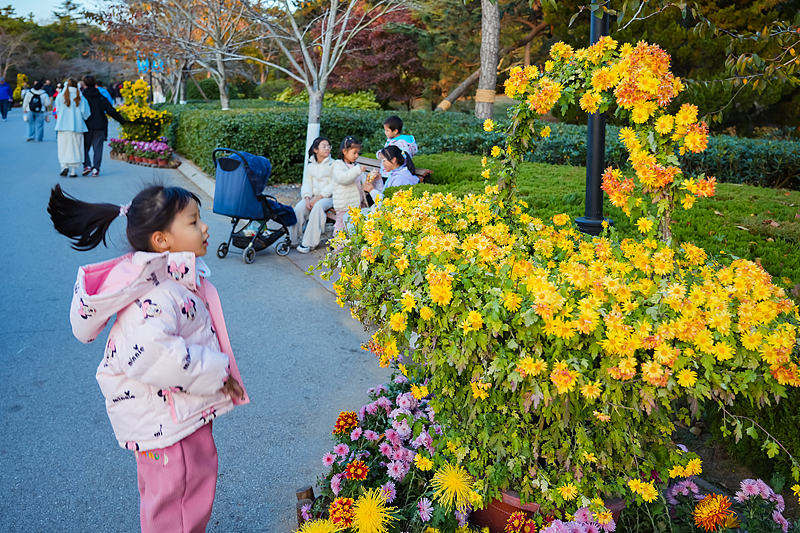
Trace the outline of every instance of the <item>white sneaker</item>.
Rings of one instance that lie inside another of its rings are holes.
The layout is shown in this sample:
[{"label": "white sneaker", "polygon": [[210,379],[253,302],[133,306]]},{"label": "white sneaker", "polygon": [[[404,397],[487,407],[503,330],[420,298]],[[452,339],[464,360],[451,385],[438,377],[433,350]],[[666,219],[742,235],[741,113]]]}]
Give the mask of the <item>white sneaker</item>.
[{"label": "white sneaker", "polygon": [[304,254],[310,253],[314,248],[308,247],[302,244],[297,247],[297,251]]}]

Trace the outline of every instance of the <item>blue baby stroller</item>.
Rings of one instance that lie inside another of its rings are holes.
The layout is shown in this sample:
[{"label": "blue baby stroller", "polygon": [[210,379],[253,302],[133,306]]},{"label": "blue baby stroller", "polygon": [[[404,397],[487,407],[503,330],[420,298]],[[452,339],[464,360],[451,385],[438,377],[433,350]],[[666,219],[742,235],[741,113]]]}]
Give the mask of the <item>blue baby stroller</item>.
[{"label": "blue baby stroller", "polygon": [[[297,222],[293,208],[279,203],[274,197],[262,194],[271,172],[271,164],[267,158],[226,148],[217,148],[212,153],[216,171],[216,179],[213,212],[226,216],[231,217],[232,229],[227,243],[221,243],[216,253],[221,259],[227,256],[231,244],[243,250],[242,256],[246,264],[252,264],[255,259],[255,253],[267,248],[285,235],[285,239],[276,245],[276,252],[283,257],[289,253],[290,241],[288,228]],[[271,220],[280,225],[279,229],[268,229],[267,224]],[[231,154],[225,157],[217,158],[219,152]],[[246,221],[242,228],[236,229],[240,221]],[[251,229],[257,225],[257,230]]]}]

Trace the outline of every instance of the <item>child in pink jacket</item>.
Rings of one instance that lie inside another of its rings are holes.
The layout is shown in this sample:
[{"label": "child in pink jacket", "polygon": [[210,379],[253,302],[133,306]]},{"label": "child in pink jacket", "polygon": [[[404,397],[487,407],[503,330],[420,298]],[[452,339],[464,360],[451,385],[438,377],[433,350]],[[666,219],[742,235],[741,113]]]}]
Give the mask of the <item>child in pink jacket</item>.
[{"label": "child in pink jacket", "polygon": [[74,249],[86,251],[104,242],[107,229],[117,217],[127,217],[127,237],[136,252],[112,260],[79,268],[70,314],[74,335],[83,342],[93,342],[116,313],[96,376],[106,401],[107,412],[120,446],[135,452],[137,463],[141,526],[144,533],[203,532],[210,519],[217,481],[217,450],[211,433],[213,419],[248,401],[231,349],[217,292],[205,278],[210,274],[202,258],[207,252],[208,226],[200,220],[199,198],[183,188],[148,186],[126,205],[84,203],[66,194],[57,185],[52,191],[48,209],[56,230],[72,240]]}]

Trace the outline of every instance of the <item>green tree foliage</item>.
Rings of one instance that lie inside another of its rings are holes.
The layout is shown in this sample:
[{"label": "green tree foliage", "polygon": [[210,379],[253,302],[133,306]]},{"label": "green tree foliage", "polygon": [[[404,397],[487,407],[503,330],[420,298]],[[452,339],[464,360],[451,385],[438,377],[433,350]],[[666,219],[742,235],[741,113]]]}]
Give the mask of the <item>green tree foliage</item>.
[{"label": "green tree foliage", "polygon": [[[479,30],[481,26],[481,10],[475,2],[465,4],[464,0],[421,0],[414,15],[417,22],[416,26],[418,53],[425,67],[433,73],[428,83],[428,95],[446,93],[453,89],[480,66],[480,52],[481,38]],[[500,44],[501,48],[512,44],[530,31],[530,24],[539,20],[541,14],[529,6],[528,0],[498,0],[500,7],[501,27]],[[500,63],[501,70],[509,65],[507,60]],[[543,41],[537,41],[537,49]]]},{"label": "green tree foliage", "polygon": [[[635,21],[629,8],[623,20],[612,16],[611,36],[622,42],[636,43],[641,40],[658,44],[671,55],[673,72],[687,82],[687,90],[673,103],[676,107],[689,100],[698,106],[701,113],[720,117],[715,121],[709,120],[711,127],[719,132],[733,127],[738,134],[750,134],[758,125],[800,127],[800,85],[796,79],[786,77],[782,83],[766,83],[755,75],[756,70],[745,66],[742,73],[731,74],[730,61],[753,56],[778,57],[785,49],[787,57],[792,57],[788,44],[792,44],[800,57],[800,34],[787,44],[780,44],[775,40],[743,37],[753,32],[761,33],[776,20],[792,21],[800,4],[796,1],[766,0],[705,0],[696,3],[695,15],[688,8],[685,13],[676,5],[662,10],[664,2],[653,2],[642,9]],[[589,41],[590,14],[582,0],[559,0],[556,7],[549,3],[543,4],[546,20],[552,24],[554,38],[575,46],[586,46]],[[575,105],[562,117],[569,122],[583,122],[587,116]],[[624,2],[616,1],[610,6],[620,12]],[[719,29],[720,36],[708,30],[709,24]],[[743,82],[749,75],[751,82]],[[699,24],[706,30],[698,31]]]}]

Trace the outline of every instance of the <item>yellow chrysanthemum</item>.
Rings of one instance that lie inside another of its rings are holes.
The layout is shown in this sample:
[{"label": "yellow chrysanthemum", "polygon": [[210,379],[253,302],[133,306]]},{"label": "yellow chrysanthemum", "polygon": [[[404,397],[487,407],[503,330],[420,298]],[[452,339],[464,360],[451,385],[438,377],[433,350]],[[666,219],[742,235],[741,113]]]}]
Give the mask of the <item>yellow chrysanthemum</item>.
[{"label": "yellow chrysanthemum", "polygon": [[406,315],[403,313],[393,313],[390,319],[390,326],[392,330],[400,332],[405,331],[406,327]]},{"label": "yellow chrysanthemum", "polygon": [[490,132],[494,130],[495,124],[493,120],[491,119],[486,119],[484,122],[483,126],[485,131]]},{"label": "yellow chrysanthemum", "polygon": [[511,312],[516,312],[520,307],[522,300],[520,296],[513,292],[509,292],[504,294],[503,304],[506,309]]},{"label": "yellow chrysanthemum", "polygon": [[694,370],[688,369],[684,369],[677,373],[677,378],[678,384],[684,387],[692,387],[696,383],[697,379],[697,374]]},{"label": "yellow chrysanthemum", "polygon": [[491,150],[491,155],[496,158],[499,157],[502,153],[502,149],[498,146],[493,146]]},{"label": "yellow chrysanthemum", "polygon": [[416,305],[416,301],[414,297],[410,292],[407,291],[402,294],[401,303],[403,312],[409,312],[415,309]]},{"label": "yellow chrysanthemum", "polygon": [[394,507],[387,506],[386,498],[380,488],[366,489],[363,495],[358,498],[353,506],[353,521],[351,527],[355,533],[388,533],[390,523],[398,519],[392,513]]},{"label": "yellow chrysanthemum", "polygon": [[646,234],[652,229],[654,225],[653,221],[649,219],[644,217],[640,217],[636,222],[637,229],[642,233]]},{"label": "yellow chrysanthemum", "polygon": [[425,306],[420,309],[420,315],[423,320],[428,321],[433,316],[433,312],[430,307],[426,306]]},{"label": "yellow chrysanthemum", "polygon": [[546,126],[541,130],[540,135],[543,138],[547,138],[549,137],[551,133],[551,129],[550,126]]},{"label": "yellow chrysanthemum", "polygon": [[414,462],[417,467],[418,468],[423,471],[428,471],[432,469],[433,465],[433,461],[429,458],[421,454],[417,453],[414,458]]},{"label": "yellow chrysanthemum", "polygon": [[295,533],[335,533],[340,530],[335,523],[328,519],[320,519],[316,520],[312,520],[304,523],[301,528],[295,531]]},{"label": "yellow chrysanthemum", "polygon": [[561,496],[565,501],[572,501],[577,497],[578,493],[577,487],[571,482],[562,486],[557,489]]},{"label": "yellow chrysanthemum", "polygon": [[470,494],[473,489],[473,485],[472,478],[469,474],[463,467],[456,465],[447,464],[436,471],[430,483],[434,489],[434,496],[440,504],[447,508],[453,507],[460,512],[465,513],[470,504]]}]

